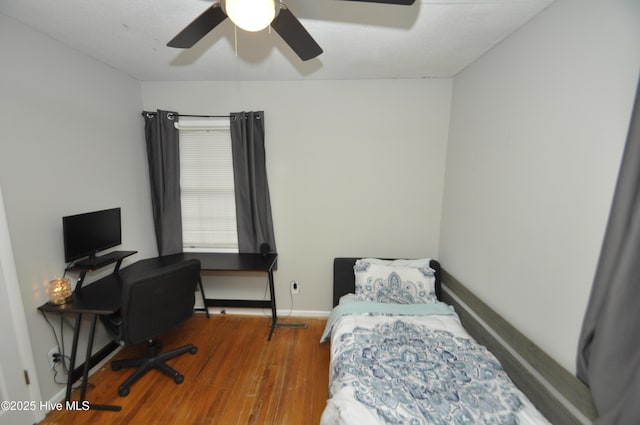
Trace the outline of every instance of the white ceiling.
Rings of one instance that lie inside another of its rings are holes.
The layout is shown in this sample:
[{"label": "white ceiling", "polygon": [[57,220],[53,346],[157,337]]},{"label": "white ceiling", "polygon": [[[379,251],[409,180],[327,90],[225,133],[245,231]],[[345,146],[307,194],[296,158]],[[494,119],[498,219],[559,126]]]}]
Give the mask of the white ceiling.
[{"label": "white ceiling", "polygon": [[251,33],[237,29],[237,57],[234,51],[234,25],[227,19],[189,50],[168,48],[165,44],[216,0],[0,0],[0,13],[10,16],[74,49],[85,53],[141,81],[188,80],[230,81],[251,80],[347,79],[448,77],[453,76],[548,6],[554,0],[417,0],[413,6],[404,6],[333,0],[288,0],[284,2],[325,51],[321,56],[303,63],[273,30]]}]

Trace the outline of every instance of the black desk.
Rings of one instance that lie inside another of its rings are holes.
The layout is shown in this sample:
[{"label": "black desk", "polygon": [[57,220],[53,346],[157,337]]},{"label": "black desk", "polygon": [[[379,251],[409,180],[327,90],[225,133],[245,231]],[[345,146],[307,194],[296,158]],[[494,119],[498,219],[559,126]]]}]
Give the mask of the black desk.
[{"label": "black desk", "polygon": [[278,254],[265,254],[267,255],[248,253],[200,253],[188,252],[190,253],[175,254],[181,258],[188,259],[198,259],[201,263],[201,270],[208,271],[228,271],[237,272],[248,271],[265,272],[268,276],[270,298],[267,300],[212,299],[204,298],[205,309],[208,307],[235,307],[258,308],[270,308],[272,313],[272,319],[270,332],[267,339],[270,340],[277,323],[276,300],[275,295],[273,271],[277,260]]},{"label": "black desk", "polygon": [[[82,315],[91,315],[91,324],[83,372],[83,378],[80,397],[80,402],[85,401],[88,374],[98,316],[111,314],[120,309],[122,286],[118,272],[123,259],[137,252],[135,251],[120,251],[114,258],[94,268],[71,267],[67,270],[80,271],[80,276],[73,295],[72,302],[61,305],[46,303],[37,308],[44,313],[72,314],[76,316],[65,401],[70,401],[72,386],[74,379],[74,370],[77,357],[77,348],[80,331]],[[205,305],[205,309],[210,306],[233,307],[271,308],[272,314],[271,330],[268,337],[269,341],[277,324],[273,271],[277,258],[277,254],[269,254],[264,256],[259,254],[211,253],[185,253],[161,257],[156,257],[159,265],[184,259],[198,259],[201,263],[201,270],[210,271],[255,271],[268,273],[270,296],[270,300],[246,300],[210,299],[204,298],[203,283],[199,282]],[[104,277],[86,286],[82,287],[83,280],[87,272],[116,262],[113,274]],[[120,406],[98,405],[90,405],[91,408],[102,410],[120,410]]]},{"label": "black desk", "polygon": [[[80,403],[85,401],[87,383],[97,320],[98,316],[112,314],[120,308],[121,302],[121,284],[118,273],[114,273],[99,280],[85,287],[79,292],[74,292],[72,302],[61,305],[46,303],[37,308],[43,312],[63,314],[67,313],[76,315],[75,323],[65,401],[70,401],[72,387],[74,380],[74,371],[77,354],[78,339],[83,315],[91,315],[91,321],[90,330],[83,370],[80,398]],[[98,405],[90,404],[90,408],[100,410],[120,410],[120,406]]]},{"label": "black desk", "polygon": [[[113,251],[105,255],[97,257],[92,261],[82,260],[68,267],[66,271],[80,272],[74,290],[72,302],[60,305],[45,303],[37,309],[44,313],[75,314],[76,318],[75,323],[65,401],[69,401],[75,376],[74,372],[77,355],[77,349],[82,317],[84,315],[91,315],[91,324],[85,360],[83,369],[80,402],[85,401],[88,374],[92,355],[93,343],[98,316],[112,314],[120,308],[121,302],[121,284],[118,273],[123,260],[128,257],[137,253],[137,251]],[[116,263],[112,274],[100,279],[84,289],[82,286],[87,273]],[[91,408],[102,410],[120,410],[120,406],[98,405],[89,404]]]}]

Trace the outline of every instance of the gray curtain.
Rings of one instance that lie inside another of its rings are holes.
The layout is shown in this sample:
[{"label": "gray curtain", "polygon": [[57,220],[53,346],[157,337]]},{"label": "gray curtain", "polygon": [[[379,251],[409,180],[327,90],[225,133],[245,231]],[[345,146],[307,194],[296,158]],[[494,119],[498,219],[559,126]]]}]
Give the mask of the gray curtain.
[{"label": "gray curtain", "polygon": [[231,114],[231,133],[235,191],[239,252],[244,253],[256,253],[261,252],[261,245],[268,244],[271,252],[276,252],[268,184],[267,180],[264,141],[264,114],[261,110],[257,112],[240,112]]},{"label": "gray curtain", "polygon": [[601,253],[579,341],[577,364],[577,376],[590,387],[599,418],[593,423],[599,425],[640,424],[640,85],[636,94],[635,105]]},{"label": "gray curtain", "polygon": [[142,114],[145,120],[145,133],[151,189],[152,207],[156,238],[159,255],[168,255],[182,252],[182,227],[180,191],[180,170],[178,132],[173,123],[178,119],[178,113],[158,110],[157,112],[144,111]]}]

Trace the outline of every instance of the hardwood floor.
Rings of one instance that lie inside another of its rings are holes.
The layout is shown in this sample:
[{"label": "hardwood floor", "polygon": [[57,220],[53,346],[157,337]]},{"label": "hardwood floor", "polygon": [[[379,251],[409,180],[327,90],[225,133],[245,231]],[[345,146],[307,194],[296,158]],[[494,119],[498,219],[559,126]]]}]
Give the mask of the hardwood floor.
[{"label": "hardwood floor", "polygon": [[[166,350],[191,342],[199,348],[195,356],[188,353],[167,362],[185,376],[184,382],[178,386],[171,378],[157,371],[151,371],[131,386],[131,393],[126,397],[118,397],[117,388],[132,371],[128,368],[113,372],[108,364],[90,377],[91,388],[87,390],[87,400],[97,404],[111,404],[123,406],[121,412],[89,411],[53,411],[39,424],[46,425],[122,424],[203,424],[230,425],[234,424],[287,425],[318,424],[328,396],[329,356],[329,343],[319,344],[326,319],[283,319],[282,322],[305,322],[308,326],[302,329],[277,327],[271,341],[267,341],[270,318],[248,316],[214,315],[208,320],[204,314],[196,314],[181,327],[163,336],[162,341]],[[144,347],[127,347],[117,354],[114,359],[133,357],[144,354]],[[77,399],[79,391],[74,391],[73,399]]]}]

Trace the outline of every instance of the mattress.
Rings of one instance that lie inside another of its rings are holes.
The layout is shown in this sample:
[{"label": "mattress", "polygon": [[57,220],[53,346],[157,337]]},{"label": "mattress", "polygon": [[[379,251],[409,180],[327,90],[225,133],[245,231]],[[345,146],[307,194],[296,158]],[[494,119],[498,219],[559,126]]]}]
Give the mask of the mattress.
[{"label": "mattress", "polygon": [[497,359],[483,346],[475,342],[462,326],[453,308],[441,302],[426,304],[406,305],[350,301],[333,308],[321,341],[331,340],[329,399],[321,419],[321,425],[433,424],[442,425],[456,424],[509,425],[541,425],[549,423],[509,378]]}]

